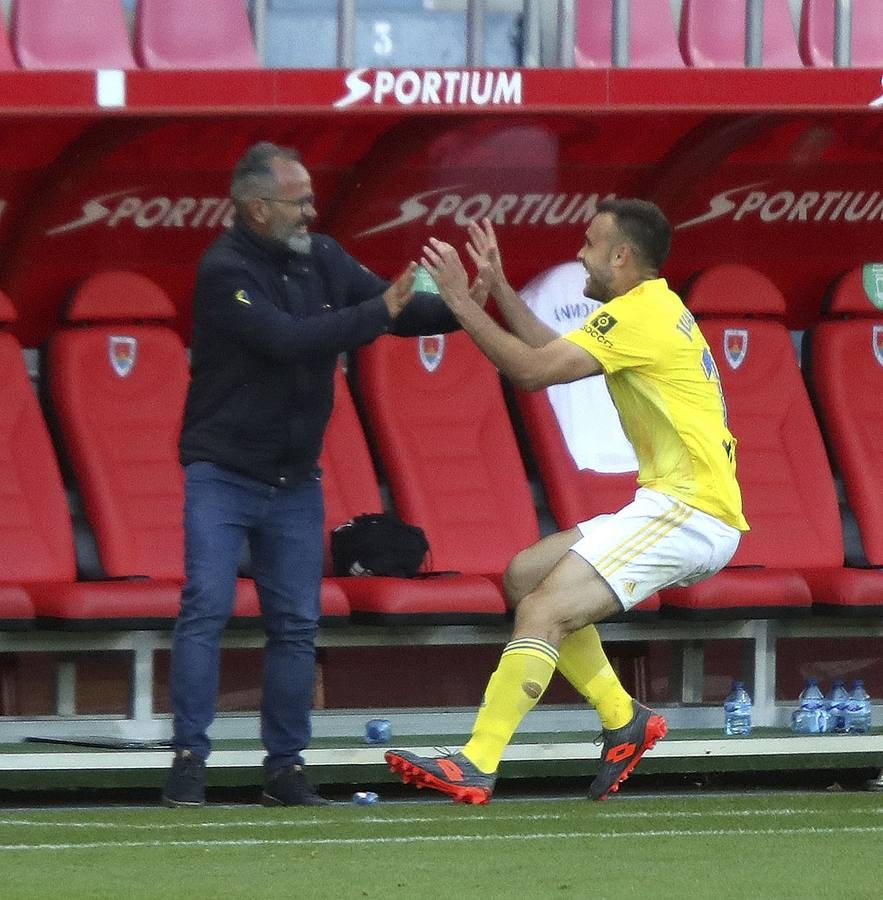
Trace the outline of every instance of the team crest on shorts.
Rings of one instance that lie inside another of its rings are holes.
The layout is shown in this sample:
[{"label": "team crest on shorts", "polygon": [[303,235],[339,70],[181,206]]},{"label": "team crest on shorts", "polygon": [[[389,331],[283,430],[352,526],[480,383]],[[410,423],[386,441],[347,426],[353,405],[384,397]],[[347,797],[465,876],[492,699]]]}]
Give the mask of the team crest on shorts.
[{"label": "team crest on shorts", "polygon": [[723,336],[723,346],[725,358],[732,369],[738,369],[746,357],[748,347],[749,335],[747,329],[725,329]]},{"label": "team crest on shorts", "polygon": [[873,327],[872,340],[872,344],[875,357],[878,363],[883,367],[883,325],[875,324]]},{"label": "team crest on shorts", "polygon": [[434,372],[439,366],[442,360],[444,353],[445,338],[444,334],[435,334],[437,335],[421,336],[419,338],[418,347],[419,357],[422,364],[426,370],[430,373]]},{"label": "team crest on shorts", "polygon": [[115,336],[111,335],[108,339],[108,349],[110,362],[113,369],[119,377],[124,378],[133,372],[137,354],[137,339],[130,336]]}]

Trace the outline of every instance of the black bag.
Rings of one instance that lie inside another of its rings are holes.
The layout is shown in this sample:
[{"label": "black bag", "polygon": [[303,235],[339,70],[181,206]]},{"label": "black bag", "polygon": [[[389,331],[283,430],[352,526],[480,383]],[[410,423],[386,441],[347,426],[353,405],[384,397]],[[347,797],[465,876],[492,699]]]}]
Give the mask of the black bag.
[{"label": "black bag", "polygon": [[334,574],[339,575],[380,575],[402,577],[413,577],[417,575],[429,549],[425,534],[421,528],[404,522],[391,513],[361,514],[331,531],[331,550]]}]

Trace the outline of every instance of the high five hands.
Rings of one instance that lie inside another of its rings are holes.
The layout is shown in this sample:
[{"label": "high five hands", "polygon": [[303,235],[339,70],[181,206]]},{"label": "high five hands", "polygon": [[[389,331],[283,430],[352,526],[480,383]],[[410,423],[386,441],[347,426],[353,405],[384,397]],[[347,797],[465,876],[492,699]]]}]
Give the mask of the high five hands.
[{"label": "high five hands", "polygon": [[430,272],[439,288],[442,298],[454,313],[463,308],[462,304],[471,301],[484,307],[489,293],[505,282],[500,254],[495,234],[489,219],[483,218],[481,225],[473,221],[468,226],[469,238],[465,247],[477,270],[477,276],[470,287],[466,272],[458,253],[453,246],[436,238],[430,238],[428,244],[424,245],[421,263]]}]

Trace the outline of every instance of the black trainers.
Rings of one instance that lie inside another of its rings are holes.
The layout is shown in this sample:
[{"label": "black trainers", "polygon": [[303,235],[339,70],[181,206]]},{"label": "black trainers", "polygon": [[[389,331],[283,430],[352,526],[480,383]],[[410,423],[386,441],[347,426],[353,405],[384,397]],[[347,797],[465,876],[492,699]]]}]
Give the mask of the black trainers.
[{"label": "black trainers", "polygon": [[428,787],[449,795],[456,802],[471,804],[485,804],[490,801],[496,781],[496,773],[490,774],[482,772],[460,752],[436,758],[424,757],[402,750],[390,750],[384,754],[391,771],[400,773],[403,783],[413,783],[418,788]]},{"label": "black trainers", "polygon": [[599,738],[603,743],[601,755],[601,766],[590,787],[590,798],[601,801],[619,789],[620,784],[626,780],[645,752],[653,748],[657,741],[665,737],[667,730],[666,720],[633,699],[635,714],[629,723],[615,730],[604,730]]},{"label": "black trainers", "polygon": [[267,773],[261,800],[262,806],[320,806],[331,805],[331,801],[321,797],[309,783],[306,778],[302,766],[296,764]]},{"label": "black trainers", "polygon": [[167,776],[162,793],[162,803],[169,807],[195,807],[205,805],[205,760],[198,756],[194,756],[190,750],[181,750],[176,753],[171,769]]}]

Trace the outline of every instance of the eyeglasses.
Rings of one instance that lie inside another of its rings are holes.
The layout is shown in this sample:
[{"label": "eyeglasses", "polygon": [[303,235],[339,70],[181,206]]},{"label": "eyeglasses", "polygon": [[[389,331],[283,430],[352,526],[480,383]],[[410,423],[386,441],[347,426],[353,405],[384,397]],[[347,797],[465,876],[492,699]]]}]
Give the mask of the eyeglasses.
[{"label": "eyeglasses", "polygon": [[316,198],[312,195],[296,200],[293,200],[276,197],[263,197],[257,198],[269,202],[273,202],[285,205],[297,207],[302,210],[307,207],[313,206]]}]

